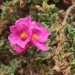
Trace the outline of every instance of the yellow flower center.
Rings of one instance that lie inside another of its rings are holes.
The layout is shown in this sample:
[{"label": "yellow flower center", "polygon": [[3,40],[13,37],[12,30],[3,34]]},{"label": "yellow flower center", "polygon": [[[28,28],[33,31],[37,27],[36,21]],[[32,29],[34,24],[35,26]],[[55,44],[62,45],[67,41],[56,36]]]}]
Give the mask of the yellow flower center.
[{"label": "yellow flower center", "polygon": [[37,35],[35,34],[33,34],[32,37],[34,40],[37,40]]},{"label": "yellow flower center", "polygon": [[21,40],[22,39],[25,39],[27,36],[28,35],[24,32],[23,31],[20,35]]}]

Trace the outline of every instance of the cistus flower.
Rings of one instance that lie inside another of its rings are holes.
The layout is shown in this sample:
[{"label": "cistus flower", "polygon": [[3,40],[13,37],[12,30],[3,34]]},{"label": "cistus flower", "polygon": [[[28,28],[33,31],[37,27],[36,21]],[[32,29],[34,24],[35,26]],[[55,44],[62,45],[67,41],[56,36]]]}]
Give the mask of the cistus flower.
[{"label": "cistus flower", "polygon": [[50,31],[42,26],[41,24],[35,21],[32,21],[31,17],[29,16],[25,18],[21,18],[15,22],[15,25],[11,26],[10,27],[10,31],[11,33],[8,37],[9,40],[12,45],[13,49],[18,53],[20,53],[26,50],[27,49],[26,45],[30,42],[34,43],[32,44],[34,45],[38,48],[43,51],[47,50],[47,47],[44,42],[45,42],[50,34]]},{"label": "cistus flower", "polygon": [[43,51],[47,50],[47,47],[44,42],[45,42],[50,34],[50,31],[43,27],[42,26],[40,23],[34,21],[32,24],[33,25],[32,32],[32,36],[31,40],[33,44],[41,50]]},{"label": "cistus flower", "polygon": [[[22,18],[17,21],[16,21],[15,25],[11,26],[10,27],[10,31],[11,33],[8,37],[9,40],[12,45],[16,44],[23,48],[24,48],[29,41],[30,41],[31,35],[31,29],[30,31],[28,25],[27,27],[27,22],[29,26],[29,24],[30,18],[28,21],[29,16],[28,18]],[[19,21],[20,21],[20,22],[19,23]]]}]

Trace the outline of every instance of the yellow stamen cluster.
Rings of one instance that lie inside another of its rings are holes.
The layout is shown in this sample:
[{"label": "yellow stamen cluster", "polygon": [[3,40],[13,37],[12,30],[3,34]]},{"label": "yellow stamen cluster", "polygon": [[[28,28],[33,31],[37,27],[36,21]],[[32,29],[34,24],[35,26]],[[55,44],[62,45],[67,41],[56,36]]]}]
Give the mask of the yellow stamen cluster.
[{"label": "yellow stamen cluster", "polygon": [[22,32],[20,36],[21,39],[25,39],[27,36],[28,35],[24,32]]},{"label": "yellow stamen cluster", "polygon": [[32,37],[34,40],[37,40],[37,35],[35,34],[33,34]]}]

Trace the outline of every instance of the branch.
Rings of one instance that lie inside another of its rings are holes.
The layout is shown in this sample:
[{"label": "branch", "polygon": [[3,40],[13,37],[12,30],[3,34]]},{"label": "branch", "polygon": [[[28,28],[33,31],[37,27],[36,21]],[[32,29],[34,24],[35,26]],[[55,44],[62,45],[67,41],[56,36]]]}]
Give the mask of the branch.
[{"label": "branch", "polygon": [[[59,59],[59,55],[62,50],[62,46],[63,46],[65,40],[64,35],[64,26],[65,26],[67,22],[68,16],[71,11],[75,6],[75,5],[70,6],[67,10],[66,13],[66,14],[63,21],[61,25],[61,27],[59,31],[59,33],[56,38],[59,38],[59,40],[56,50],[54,58],[55,62],[55,66],[54,67],[56,66],[60,68],[60,70],[61,70],[60,66],[59,66],[61,62]],[[67,61],[64,62],[67,63]],[[64,66],[66,67],[65,64]],[[62,63],[63,63],[63,62],[62,61]],[[57,71],[57,70],[56,69],[56,71]]]},{"label": "branch", "polygon": [[62,49],[63,48],[61,48],[63,44],[65,39],[64,36],[64,26],[65,26],[67,22],[68,16],[71,11],[75,6],[75,5],[70,6],[67,10],[66,13],[66,14],[63,21],[61,25],[62,25],[60,30],[59,31],[59,35],[56,37],[59,37],[59,42],[56,50],[56,54],[59,55],[59,54]]}]

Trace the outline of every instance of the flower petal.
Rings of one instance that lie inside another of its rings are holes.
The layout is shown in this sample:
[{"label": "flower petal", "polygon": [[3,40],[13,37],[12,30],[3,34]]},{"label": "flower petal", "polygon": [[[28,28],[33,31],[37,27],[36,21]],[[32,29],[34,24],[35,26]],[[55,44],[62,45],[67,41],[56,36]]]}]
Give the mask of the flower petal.
[{"label": "flower petal", "polygon": [[[37,40],[41,42],[45,42],[50,34],[50,31],[46,29],[44,29],[43,27],[40,31],[39,29],[34,29],[32,30],[33,34],[36,34],[37,36]],[[42,31],[41,30],[42,30]]]},{"label": "flower petal", "polygon": [[27,27],[29,26],[21,25],[17,26],[19,25],[12,25],[14,26],[10,26],[10,29],[11,33],[15,34],[18,33],[22,32],[22,31],[30,29]]},{"label": "flower petal", "polygon": [[17,42],[17,44],[23,48],[24,48],[29,41],[30,41],[30,37],[25,40],[18,39]]},{"label": "flower petal", "polygon": [[8,37],[8,41],[9,40],[11,44],[16,44],[18,38],[17,38],[12,34],[11,33]]},{"label": "flower petal", "polygon": [[26,48],[23,48],[15,44],[13,45],[12,46],[13,50],[14,50],[18,53],[23,53],[21,52],[26,51]]},{"label": "flower petal", "polygon": [[50,31],[44,28],[42,28],[43,33],[42,31],[38,36],[38,40],[41,42],[45,42],[50,34]]},{"label": "flower petal", "polygon": [[39,22],[33,21],[31,23],[30,29],[35,29],[33,28],[40,29],[40,27],[43,27],[37,23]]},{"label": "flower petal", "polygon": [[42,51],[46,51],[47,50],[47,46],[42,42],[32,40],[32,43],[38,48]]},{"label": "flower petal", "polygon": [[13,25],[14,26],[10,26],[10,31],[11,33],[15,33],[17,30],[17,26]]},{"label": "flower petal", "polygon": [[50,34],[51,34],[49,30],[45,28],[39,23],[35,21],[34,20],[31,24],[30,30],[31,28],[34,35],[35,33],[38,37],[38,40],[41,42],[45,42]]},{"label": "flower petal", "polygon": [[30,26],[30,24],[32,21],[31,16],[27,16],[29,17],[21,18],[20,19],[16,21],[15,25],[21,25]]}]

